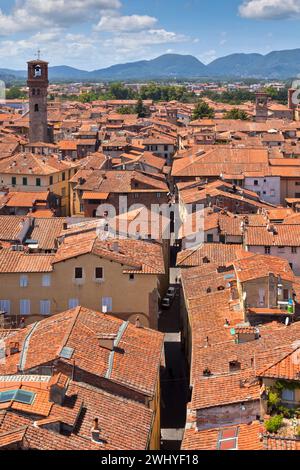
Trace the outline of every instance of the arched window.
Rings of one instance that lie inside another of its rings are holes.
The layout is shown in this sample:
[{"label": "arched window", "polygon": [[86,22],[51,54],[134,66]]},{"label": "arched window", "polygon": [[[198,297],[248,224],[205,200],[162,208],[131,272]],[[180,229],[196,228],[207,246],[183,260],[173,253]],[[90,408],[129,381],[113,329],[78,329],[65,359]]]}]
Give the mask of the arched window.
[{"label": "arched window", "polygon": [[34,77],[41,77],[42,75],[42,70],[40,65],[37,65],[34,69]]},{"label": "arched window", "polygon": [[35,89],[32,89],[32,94],[34,97],[35,93]]},{"label": "arched window", "polygon": [[34,109],[35,112],[39,112],[39,105],[37,104],[35,104]]}]

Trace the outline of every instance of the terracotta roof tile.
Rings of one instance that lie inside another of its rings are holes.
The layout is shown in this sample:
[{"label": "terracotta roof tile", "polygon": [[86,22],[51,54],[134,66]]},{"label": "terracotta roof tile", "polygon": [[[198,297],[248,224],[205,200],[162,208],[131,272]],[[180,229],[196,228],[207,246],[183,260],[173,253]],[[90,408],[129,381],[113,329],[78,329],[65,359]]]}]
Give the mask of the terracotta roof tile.
[{"label": "terracotta roof tile", "polygon": [[185,433],[182,445],[182,450],[220,450],[219,445],[220,432],[226,432],[226,430],[233,431],[237,435],[236,450],[246,451],[247,450],[264,450],[263,440],[261,437],[261,432],[262,428],[261,424],[257,422],[253,422],[252,424],[240,424],[236,426],[230,426],[226,428],[219,428],[202,431],[198,431],[194,429],[189,429],[185,431]]},{"label": "terracotta roof tile", "polygon": [[[23,367],[24,372],[29,371],[40,365],[56,360],[59,356],[63,347],[69,347],[75,350],[71,359],[59,359],[63,362],[73,365],[74,359],[77,367],[96,377],[106,377],[109,369],[110,380],[149,396],[155,393],[162,354],[163,337],[161,333],[143,328],[137,328],[131,324],[126,324],[119,319],[83,308],[77,308],[40,321],[32,331],[32,325],[3,340],[19,342],[21,351],[26,337],[31,330],[30,341]],[[101,347],[97,335],[104,333],[109,334],[117,334],[122,332],[118,346],[119,350],[115,352],[111,370],[110,369],[110,359],[111,351]],[[7,357],[6,364],[0,364],[0,374],[16,374],[21,352]]]}]

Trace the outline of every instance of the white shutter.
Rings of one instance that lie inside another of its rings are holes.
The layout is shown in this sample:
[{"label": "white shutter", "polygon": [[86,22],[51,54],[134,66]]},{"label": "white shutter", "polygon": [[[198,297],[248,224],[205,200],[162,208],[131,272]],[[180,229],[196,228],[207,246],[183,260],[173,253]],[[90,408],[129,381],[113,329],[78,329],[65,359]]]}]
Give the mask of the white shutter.
[{"label": "white shutter", "polygon": [[30,300],[25,299],[21,299],[23,300],[20,300],[20,315],[30,315]]},{"label": "white shutter", "polygon": [[49,274],[44,274],[42,278],[42,286],[45,287],[50,287],[51,285],[51,275]]},{"label": "white shutter", "polygon": [[110,297],[103,297],[102,300],[102,311],[104,306],[104,309],[106,306],[106,311],[108,312],[112,312],[112,298]]},{"label": "white shutter", "polygon": [[11,304],[10,300],[0,300],[0,311],[3,312],[7,313],[9,316],[11,308]]},{"label": "white shutter", "polygon": [[20,278],[20,287],[27,287],[28,285],[28,276],[26,275],[21,275]]},{"label": "white shutter", "polygon": [[51,304],[50,300],[44,300],[40,301],[40,314],[43,315],[50,315],[51,311]]},{"label": "white shutter", "polygon": [[69,304],[68,308],[71,309],[76,308],[79,304],[79,300],[77,299],[69,299],[69,303],[68,306]]}]

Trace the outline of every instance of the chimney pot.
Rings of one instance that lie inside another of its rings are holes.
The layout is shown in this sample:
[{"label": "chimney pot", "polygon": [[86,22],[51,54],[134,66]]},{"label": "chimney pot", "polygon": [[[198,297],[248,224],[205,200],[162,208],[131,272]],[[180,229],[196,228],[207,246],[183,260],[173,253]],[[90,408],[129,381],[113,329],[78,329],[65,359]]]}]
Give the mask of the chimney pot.
[{"label": "chimney pot", "polygon": [[98,418],[95,418],[93,422],[93,426],[91,429],[91,437],[92,441],[97,443],[101,443],[100,435],[100,431],[99,422]]},{"label": "chimney pot", "polygon": [[99,421],[98,418],[95,418],[94,421],[94,425],[93,429],[96,431],[100,431],[99,425]]},{"label": "chimney pot", "polygon": [[100,347],[104,348],[110,351],[113,351],[114,349],[114,343],[117,336],[116,334],[101,334],[96,337],[99,339],[99,343]]}]

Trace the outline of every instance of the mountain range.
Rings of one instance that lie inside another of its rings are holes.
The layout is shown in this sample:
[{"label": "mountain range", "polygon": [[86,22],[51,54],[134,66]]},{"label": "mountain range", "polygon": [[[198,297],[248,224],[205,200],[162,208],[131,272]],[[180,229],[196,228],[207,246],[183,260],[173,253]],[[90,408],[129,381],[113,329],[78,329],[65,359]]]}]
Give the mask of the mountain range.
[{"label": "mountain range", "polygon": [[[67,66],[57,66],[49,68],[49,76],[51,81],[109,81],[169,79],[226,78],[245,78],[278,79],[296,78],[300,72],[300,49],[275,51],[266,55],[238,53],[219,58],[206,65],[192,55],[166,54],[152,60],[144,60],[136,62],[114,65],[107,68],[91,71],[86,71]],[[0,68],[0,79],[21,80],[26,79],[26,72]]]}]

